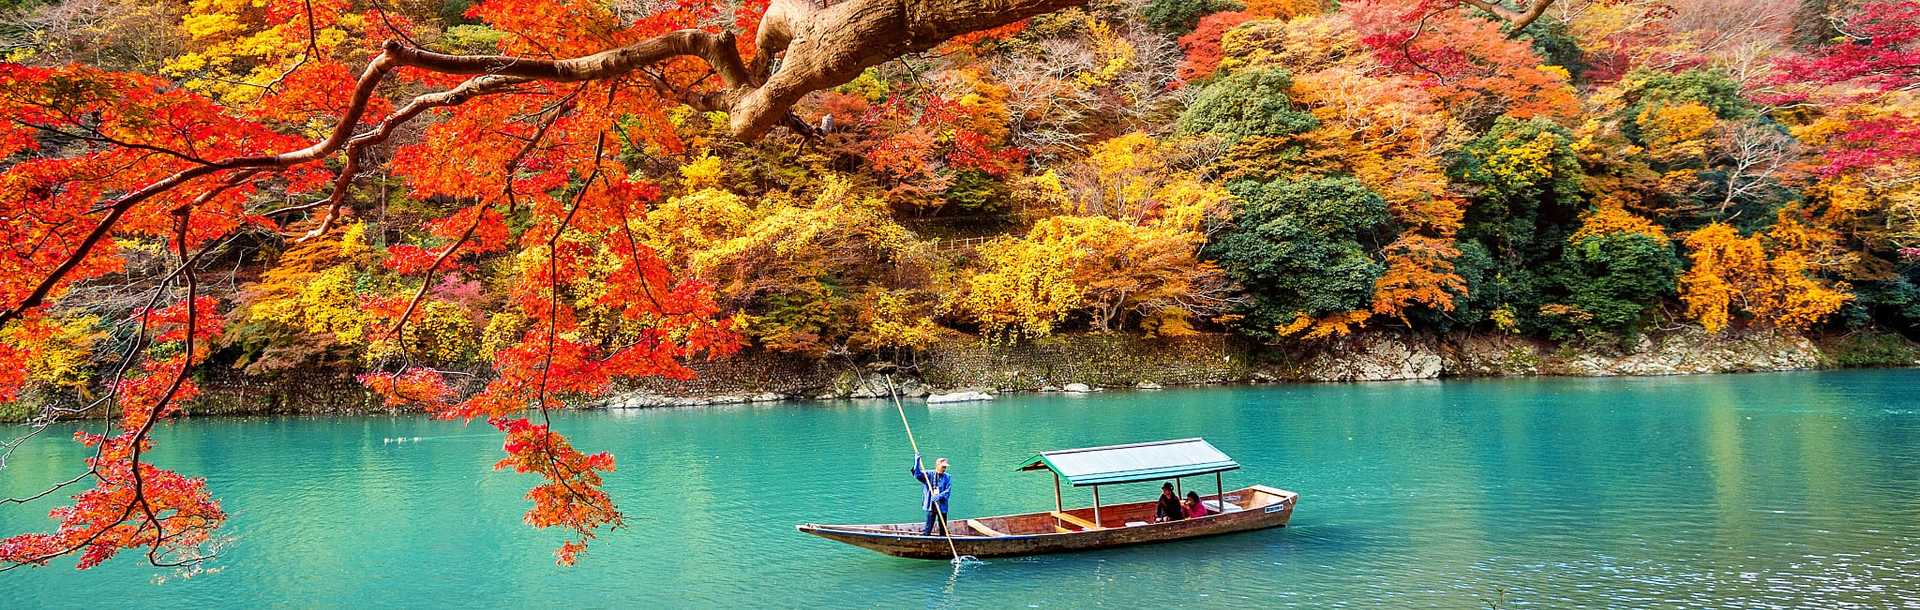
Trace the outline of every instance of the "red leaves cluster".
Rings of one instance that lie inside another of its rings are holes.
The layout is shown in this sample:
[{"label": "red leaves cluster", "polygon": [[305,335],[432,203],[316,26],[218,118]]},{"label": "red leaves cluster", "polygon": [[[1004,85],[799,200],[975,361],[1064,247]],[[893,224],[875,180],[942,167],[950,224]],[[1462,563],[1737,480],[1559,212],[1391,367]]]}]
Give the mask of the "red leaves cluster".
[{"label": "red leaves cluster", "polygon": [[1185,58],[1179,68],[1178,73],[1179,78],[1188,82],[1204,79],[1212,75],[1223,58],[1221,39],[1226,32],[1254,18],[1245,12],[1223,12],[1206,16],[1201,19],[1194,31],[1180,37],[1178,42],[1185,54]]},{"label": "red leaves cluster", "polygon": [[494,418],[489,422],[507,435],[503,447],[507,456],[495,464],[495,469],[537,474],[546,481],[531,489],[525,496],[535,505],[523,517],[529,525],[539,528],[559,527],[568,530],[571,536],[556,552],[557,561],[563,565],[572,565],[600,527],[619,528],[623,523],[622,516],[603,489],[601,473],[615,470],[614,458],[608,453],[585,454],[577,450],[562,436],[553,432],[545,425],[537,425],[524,418]]},{"label": "red leaves cluster", "polygon": [[[124,550],[144,547],[149,561],[159,566],[189,563],[203,558],[213,530],[223,523],[226,515],[208,491],[203,479],[186,477],[139,458],[151,445],[146,433],[161,419],[180,413],[180,402],[192,399],[199,391],[185,375],[190,354],[184,353],[148,363],[140,371],[119,382],[114,391],[121,410],[113,435],[76,432],[75,440],[97,451],[85,461],[89,471],[75,482],[93,480],[93,487],[72,496],[72,504],[49,511],[58,526],[53,533],[27,533],[0,540],[0,563],[44,565],[54,557],[78,550],[80,570],[95,566]],[[185,322],[185,313],[170,314],[163,310],[150,317],[164,320],[170,316]],[[162,331],[162,337],[176,333],[183,340],[188,331],[183,323],[178,331]],[[191,331],[196,338],[203,336],[197,327]],[[209,320],[217,330],[219,320]],[[200,357],[199,349],[190,355]]]},{"label": "red leaves cluster", "polygon": [[1818,170],[1823,177],[1833,177],[1857,170],[1879,167],[1898,160],[1920,158],[1920,121],[1899,115],[1856,121],[1846,126],[1846,131],[1836,136],[1822,155],[1826,163]]},{"label": "red leaves cluster", "polygon": [[382,398],[382,404],[391,408],[410,406],[422,407],[433,413],[443,412],[449,408],[451,400],[456,397],[456,391],[447,382],[442,374],[431,370],[415,368],[398,373],[381,372],[369,373],[358,376],[357,380],[371,392]]},{"label": "red leaves cluster", "polygon": [[59,527],[51,534],[22,534],[0,541],[0,562],[41,565],[71,549],[79,549],[78,569],[94,567],[125,549],[147,548],[149,559],[159,565],[197,560],[200,547],[210,541],[211,533],[227,518],[217,501],[212,499],[203,479],[189,478],[144,462],[134,469],[131,457],[134,446],[130,433],[110,438],[81,434],[79,440],[100,450],[97,456],[86,459],[96,486],[73,496],[73,504],[49,511]]},{"label": "red leaves cluster", "polygon": [[1527,41],[1509,39],[1501,29],[1502,22],[1470,16],[1453,0],[1422,0],[1410,3],[1393,0],[1366,0],[1343,5],[1343,12],[1350,15],[1364,45],[1372,49],[1376,60],[1393,72],[1421,80],[1430,93],[1449,107],[1452,115],[1475,120],[1505,114],[1518,118],[1573,116],[1580,108],[1564,76],[1540,70],[1540,60]]},{"label": "red leaves cluster", "polygon": [[[156,335],[155,340],[162,342],[184,341],[189,328],[187,316],[189,308],[185,300],[154,310],[142,309],[135,312],[134,319],[143,323],[150,332]],[[222,319],[219,313],[219,299],[207,296],[198,296],[193,303],[193,320],[191,325],[194,338],[203,346],[222,334]],[[208,350],[200,349],[196,351],[196,357],[203,358]]]},{"label": "red leaves cluster", "polygon": [[[1775,64],[1776,73],[1768,83],[1776,86],[1854,84],[1884,92],[1911,88],[1920,83],[1920,2],[1908,0],[1897,2],[1877,2],[1864,5],[1846,21],[1843,31],[1848,40],[1822,47],[1814,53],[1787,57]],[[1794,86],[1794,91],[1778,98],[1776,102],[1796,101],[1808,95],[1805,90]]]}]

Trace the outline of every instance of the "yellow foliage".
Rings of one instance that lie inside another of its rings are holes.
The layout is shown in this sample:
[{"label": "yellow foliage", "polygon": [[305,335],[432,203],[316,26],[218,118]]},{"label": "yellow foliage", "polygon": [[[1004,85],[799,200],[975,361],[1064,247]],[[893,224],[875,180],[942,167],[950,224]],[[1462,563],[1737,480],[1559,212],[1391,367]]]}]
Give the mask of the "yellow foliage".
[{"label": "yellow foliage", "polygon": [[1325,0],[1250,0],[1245,3],[1244,13],[1264,17],[1292,18],[1319,14],[1326,11],[1329,3]]},{"label": "yellow foliage", "polygon": [[1314,318],[1301,313],[1290,323],[1276,327],[1275,336],[1296,338],[1303,341],[1311,341],[1343,337],[1364,326],[1366,321],[1372,317],[1373,312],[1365,310],[1358,310],[1332,314],[1318,318]]},{"label": "yellow foliage", "polygon": [[1051,333],[1055,325],[1081,304],[1084,292],[1073,280],[1073,274],[1066,262],[1071,244],[1004,237],[982,245],[980,251],[982,271],[964,276],[964,290],[949,297],[947,307],[980,325],[983,334],[991,336],[1039,336]]},{"label": "yellow foliage", "polygon": [[250,302],[243,316],[250,321],[273,323],[305,333],[328,336],[338,343],[353,345],[364,342],[369,319],[358,288],[358,272],[354,264],[378,252],[364,243],[366,227],[357,223],[341,232],[339,241],[322,239],[299,244],[287,251],[250,289]]},{"label": "yellow foliage", "polygon": [[1062,185],[1059,175],[1051,171],[1041,177],[1041,185],[1058,190],[1072,201],[1074,215],[1102,215],[1134,224],[1160,224],[1188,231],[1199,231],[1207,222],[1223,216],[1232,197],[1222,186],[1201,179],[1190,172],[1173,170],[1166,159],[1173,151],[1142,132],[1133,132],[1093,145],[1084,163],[1073,172],[1071,187]]},{"label": "yellow foliage", "polygon": [[0,340],[10,345],[33,345],[32,358],[27,359],[25,372],[28,383],[84,391],[92,377],[94,347],[109,335],[100,327],[100,317],[95,315],[76,315],[72,316],[54,316],[28,324],[9,324],[0,334]]},{"label": "yellow foliage", "polygon": [[1543,130],[1531,140],[1516,146],[1504,146],[1496,150],[1486,161],[1488,172],[1503,183],[1517,187],[1533,184],[1550,177],[1554,173],[1550,158],[1558,143],[1559,135]]},{"label": "yellow foliage", "polygon": [[329,268],[311,277],[289,298],[270,298],[256,301],[250,311],[253,319],[280,323],[309,333],[330,335],[338,342],[346,344],[360,343],[365,337],[369,321],[355,290],[355,269],[345,265]]},{"label": "yellow foliage", "polygon": [[1249,22],[1224,33],[1221,38],[1222,58],[1218,67],[1220,74],[1268,66],[1282,66],[1297,76],[1337,67],[1359,73],[1368,71],[1377,66],[1360,40],[1347,16],[1341,12],[1320,16],[1310,16],[1285,20],[1275,19]]},{"label": "yellow foliage", "polygon": [[519,342],[526,329],[527,321],[523,316],[513,312],[498,312],[489,316],[478,347],[480,357],[489,359],[500,350],[513,346]]},{"label": "yellow foliage", "polygon": [[1135,312],[1150,317],[1171,306],[1192,313],[1188,303],[1203,301],[1224,283],[1220,271],[1210,263],[1198,260],[1195,254],[1203,239],[1199,232],[1168,224],[1135,225],[1104,216],[1057,216],[1037,222],[1024,238],[996,240],[981,248],[982,270],[967,277],[965,293],[949,303],[949,308],[996,334],[1043,335],[1068,314],[1084,310],[1098,330],[1118,330]]},{"label": "yellow foliage", "polygon": [[[233,105],[257,101],[274,83],[295,66],[310,67],[315,58],[309,58],[310,21],[304,16],[269,24],[265,0],[191,0],[181,21],[181,30],[191,42],[187,51],[167,62],[161,72],[183,78],[182,86],[207,94]],[[365,26],[364,16],[351,12],[344,3],[316,1],[307,6],[314,17],[311,33],[312,45],[324,60],[351,52],[350,39],[358,40]]]},{"label": "yellow foliage", "polygon": [[1732,226],[1716,223],[1690,233],[1684,242],[1689,251],[1691,267],[1680,279],[1681,296],[1689,315],[1697,319],[1709,332],[1717,332],[1728,325],[1736,308],[1750,315],[1757,322],[1792,331],[1804,330],[1831,315],[1852,298],[1845,284],[1830,285],[1809,275],[1813,268],[1803,253],[1790,250],[1770,254],[1758,236],[1742,237]]},{"label": "yellow foliage", "polygon": [[1194,314],[1183,307],[1168,307],[1157,311],[1142,320],[1141,328],[1149,337],[1177,338],[1201,334],[1193,325]]},{"label": "yellow foliage", "polygon": [[1652,106],[1643,109],[1636,119],[1649,154],[1656,160],[1668,162],[1701,157],[1707,153],[1708,137],[1718,122],[1712,109],[1696,102],[1688,102],[1683,104]]},{"label": "yellow foliage", "polygon": [[1075,79],[1082,85],[1088,87],[1099,87],[1113,83],[1120,75],[1135,66],[1138,50],[1122,36],[1114,31],[1106,22],[1096,19],[1089,15],[1086,19],[1087,35],[1093,45],[1094,58],[1099,64],[1094,70],[1077,74]]},{"label": "yellow foliage", "polygon": [[696,254],[722,241],[742,234],[754,219],[753,210],[734,193],[713,188],[706,188],[668,200],[649,209],[641,228],[644,240],[659,256],[681,268],[687,268]]},{"label": "yellow foliage", "polygon": [[850,342],[856,349],[869,350],[882,348],[919,350],[929,347],[939,339],[940,329],[926,312],[914,307],[908,298],[896,292],[882,289],[870,293],[861,310],[861,328],[850,337]]},{"label": "yellow foliage", "polygon": [[421,303],[415,317],[404,327],[404,346],[400,336],[389,336],[384,327],[380,329],[381,336],[368,345],[365,358],[370,361],[405,355],[433,362],[456,362],[470,358],[478,346],[474,338],[475,330],[467,311],[457,304],[429,299]]},{"label": "yellow foliage", "polygon": [[704,155],[680,167],[686,188],[691,191],[701,189],[716,189],[720,187],[725,175],[723,163],[719,158],[712,155]]},{"label": "yellow foliage", "polygon": [[1662,240],[1668,239],[1664,230],[1656,224],[1644,218],[1627,211],[1618,205],[1603,205],[1599,208],[1584,214],[1580,228],[1568,238],[1569,243],[1577,242],[1588,237],[1606,235],[1617,233],[1635,233]]}]

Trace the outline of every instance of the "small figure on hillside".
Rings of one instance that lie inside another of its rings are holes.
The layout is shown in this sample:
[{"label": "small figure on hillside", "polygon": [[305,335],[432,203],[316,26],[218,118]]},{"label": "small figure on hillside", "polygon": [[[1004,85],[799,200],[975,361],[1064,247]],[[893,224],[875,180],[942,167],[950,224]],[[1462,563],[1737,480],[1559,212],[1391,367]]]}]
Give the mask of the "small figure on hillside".
[{"label": "small figure on hillside", "polygon": [[949,463],[946,458],[937,458],[933,471],[929,472],[923,469],[921,455],[915,454],[915,461],[910,473],[923,484],[923,509],[927,513],[922,535],[932,535],[936,524],[938,523],[941,535],[947,535],[946,519],[952,483],[948,473]]},{"label": "small figure on hillside", "polygon": [[1157,502],[1155,522],[1166,522],[1180,520],[1186,516],[1178,495],[1176,494],[1172,483],[1164,483],[1162,489],[1162,493]]}]

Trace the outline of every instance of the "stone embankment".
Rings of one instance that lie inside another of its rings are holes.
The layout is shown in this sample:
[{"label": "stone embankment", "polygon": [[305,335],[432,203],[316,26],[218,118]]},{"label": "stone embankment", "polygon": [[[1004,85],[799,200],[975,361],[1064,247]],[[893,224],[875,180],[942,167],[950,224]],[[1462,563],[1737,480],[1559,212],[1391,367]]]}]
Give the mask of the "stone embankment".
[{"label": "stone embankment", "polygon": [[[902,397],[936,403],[984,401],[1006,392],[1090,392],[1113,388],[1152,390],[1168,386],[1284,382],[1348,382],[1471,377],[1673,375],[1920,364],[1920,346],[1892,334],[1858,333],[1817,339],[1759,331],[1738,331],[1711,335],[1696,327],[1647,335],[1627,345],[1558,344],[1502,334],[1431,335],[1390,331],[1364,332],[1311,348],[1273,349],[1226,335],[1157,339],[1125,334],[1060,335],[1007,346],[955,339],[921,353],[910,374],[891,379]],[[886,378],[855,368],[845,359],[813,359],[792,355],[751,353],[723,360],[691,363],[697,377],[684,381],[653,379],[637,381],[596,406],[615,408],[643,408],[755,403],[796,399],[883,398],[889,394]],[[204,375],[199,381],[203,393],[191,411],[201,415],[365,413],[385,410],[347,372],[310,369],[256,378],[234,372]],[[0,421],[25,419],[38,410],[30,400],[0,410]],[[484,382],[485,370],[461,376],[476,388]]]},{"label": "stone embankment", "polygon": [[[1162,340],[1122,334],[1062,335],[1014,345],[956,341],[937,346],[921,355],[914,374],[894,378],[900,396],[934,403],[985,400],[1004,392],[1091,392],[1104,388],[1159,389],[1167,386],[1283,382],[1343,382],[1515,376],[1649,376],[1795,370],[1849,366],[1909,366],[1920,364],[1920,346],[1889,335],[1870,335],[1866,342],[1850,337],[1817,342],[1804,336],[1761,331],[1737,331],[1714,334],[1689,327],[1641,337],[1628,345],[1559,344],[1502,334],[1429,335],[1389,331],[1364,332],[1309,349],[1275,351],[1223,334]],[[614,408],[742,403],[784,399],[880,398],[889,395],[884,378],[819,361],[747,355],[730,361],[696,364],[697,381],[645,380],[605,404]],[[1857,355],[1862,344],[1873,347],[1870,359]]]}]

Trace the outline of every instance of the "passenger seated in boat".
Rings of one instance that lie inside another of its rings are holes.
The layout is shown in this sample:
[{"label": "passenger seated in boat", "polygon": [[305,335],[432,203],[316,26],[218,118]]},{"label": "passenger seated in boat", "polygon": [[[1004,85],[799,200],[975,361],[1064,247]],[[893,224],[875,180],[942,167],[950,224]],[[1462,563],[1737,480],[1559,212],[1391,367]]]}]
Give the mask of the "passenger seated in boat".
[{"label": "passenger seated in boat", "polygon": [[1185,511],[1185,517],[1190,519],[1209,515],[1211,512],[1206,506],[1197,493],[1189,491],[1187,495],[1184,507]]},{"label": "passenger seated in boat", "polygon": [[1162,489],[1162,493],[1157,502],[1155,522],[1165,522],[1179,520],[1185,518],[1185,512],[1177,495],[1171,483],[1164,483]]},{"label": "passenger seated in boat", "polygon": [[934,470],[930,472],[923,469],[921,456],[916,454],[915,461],[910,473],[923,484],[923,509],[926,514],[922,535],[932,535],[937,523],[942,536],[947,535],[946,519],[951,489],[951,477],[947,473],[949,462],[945,457],[936,459]]}]

